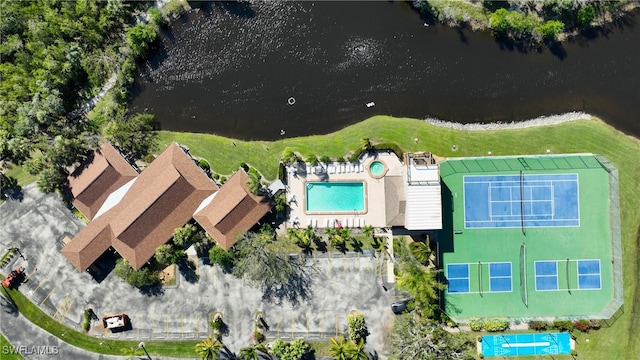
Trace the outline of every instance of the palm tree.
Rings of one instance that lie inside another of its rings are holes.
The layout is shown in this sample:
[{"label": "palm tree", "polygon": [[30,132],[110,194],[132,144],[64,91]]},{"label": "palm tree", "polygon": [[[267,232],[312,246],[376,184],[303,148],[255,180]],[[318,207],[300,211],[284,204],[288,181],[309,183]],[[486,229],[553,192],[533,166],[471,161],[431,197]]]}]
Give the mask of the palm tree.
[{"label": "palm tree", "polygon": [[410,244],[409,246],[415,259],[423,265],[428,265],[429,259],[431,254],[431,250],[428,244],[421,242],[417,241]]},{"label": "palm tree", "polygon": [[364,340],[361,339],[357,345],[354,341],[349,341],[349,348],[347,349],[347,353],[348,359],[353,360],[368,360],[368,356],[366,352],[364,350],[365,345]]},{"label": "palm tree", "polygon": [[264,354],[268,354],[268,349],[261,342],[252,346],[241,348],[239,352],[239,358],[245,360],[259,360]]},{"label": "palm tree", "polygon": [[257,195],[259,194],[262,187],[259,176],[254,172],[249,172],[248,175],[249,175],[249,179],[247,180],[247,184],[249,188],[249,190],[253,195]]},{"label": "palm tree", "polygon": [[331,343],[329,351],[331,356],[336,360],[351,360],[348,354],[350,345],[347,341],[346,342],[342,334],[338,339],[330,338]]},{"label": "palm tree", "polygon": [[283,150],[282,157],[282,161],[286,164],[291,164],[295,163],[299,161],[299,157],[298,156],[292,148],[286,148]]},{"label": "palm tree", "polygon": [[141,355],[142,355],[141,350],[138,346],[138,348],[134,347],[129,347],[131,348],[124,348],[120,351],[126,356],[127,356],[127,360],[131,360],[135,358],[134,357]]},{"label": "palm tree", "polygon": [[362,138],[361,141],[361,147],[362,151],[371,152],[369,151],[373,150],[373,146],[370,139],[368,138]]},{"label": "palm tree", "polygon": [[196,344],[196,353],[204,360],[215,360],[223,346],[219,341],[213,340],[210,336],[201,342]]},{"label": "palm tree", "polygon": [[374,227],[370,225],[365,225],[362,230],[364,235],[369,238],[372,238],[373,236],[374,231]]}]

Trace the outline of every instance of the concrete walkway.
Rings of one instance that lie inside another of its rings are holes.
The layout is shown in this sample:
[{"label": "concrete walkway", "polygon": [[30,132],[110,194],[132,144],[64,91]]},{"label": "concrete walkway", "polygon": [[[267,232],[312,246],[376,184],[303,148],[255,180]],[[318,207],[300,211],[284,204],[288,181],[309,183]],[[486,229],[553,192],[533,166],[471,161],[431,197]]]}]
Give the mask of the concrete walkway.
[{"label": "concrete walkway", "polygon": [[[64,205],[57,194],[42,194],[33,186],[26,186],[23,201],[7,201],[0,208],[0,250],[18,246],[26,259],[16,256],[1,271],[6,274],[9,270],[23,265],[29,278],[19,289],[46,313],[71,328],[79,329],[83,311],[91,307],[98,316],[124,312],[130,316],[133,330],[115,334],[102,330],[95,321],[89,334],[99,338],[122,339],[139,341],[204,339],[210,332],[208,323],[211,313],[221,311],[229,330],[222,342],[235,352],[248,345],[253,331],[256,312],[262,311],[269,328],[267,339],[291,339],[326,340],[346,332],[346,317],[350,311],[357,310],[364,314],[371,335],[367,339],[368,347],[375,349],[383,359],[389,352],[385,335],[391,330],[394,316],[389,306],[397,297],[391,285],[381,286],[388,274],[390,263],[381,257],[374,257],[372,253],[316,253],[308,257],[299,256],[297,260],[305,270],[305,275],[292,287],[268,296],[215,267],[205,265],[200,258],[190,271],[179,272],[177,284],[152,293],[143,293],[123,282],[112,273],[99,284],[86,272],[78,273],[59,252],[64,235],[74,236],[84,225]],[[0,330],[5,334],[13,332],[6,328],[4,318]],[[28,337],[24,339],[40,339],[41,334]],[[23,340],[20,344],[30,344]]]}]

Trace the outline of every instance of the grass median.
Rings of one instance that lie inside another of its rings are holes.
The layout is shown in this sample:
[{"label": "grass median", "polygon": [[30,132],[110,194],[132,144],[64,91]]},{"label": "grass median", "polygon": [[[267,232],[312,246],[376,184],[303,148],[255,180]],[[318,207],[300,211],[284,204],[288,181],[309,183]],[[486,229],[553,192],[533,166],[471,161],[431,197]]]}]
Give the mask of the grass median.
[{"label": "grass median", "polygon": [[290,148],[305,156],[312,154],[317,156],[342,157],[359,148],[362,138],[370,138],[373,143],[395,143],[405,151],[428,151],[440,156],[450,157],[479,156],[487,155],[489,151],[495,156],[506,155],[545,154],[548,149],[552,153],[595,153],[604,155],[619,168],[620,200],[621,208],[625,312],[611,327],[578,336],[578,352],[586,358],[593,359],[613,358],[618,359],[635,357],[640,351],[640,338],[636,336],[640,329],[640,317],[634,314],[640,306],[640,291],[635,280],[638,270],[638,259],[640,219],[640,172],[640,141],[624,134],[596,119],[588,119],[549,126],[520,129],[508,129],[485,131],[464,131],[437,127],[415,119],[376,116],[331,134],[287,139],[272,142],[262,141],[248,142],[211,135],[160,131],[160,139],[162,147],[173,141],[188,145],[192,154],[206,158],[210,163],[212,169],[220,173],[230,174],[245,161],[260,170],[269,180],[277,176],[278,160],[284,149]]},{"label": "grass median", "polygon": [[[18,290],[8,290],[3,285],[3,295],[9,298],[16,306],[21,314],[32,323],[67,343],[86,350],[96,353],[115,355],[126,355],[130,354],[130,349],[137,349],[139,341],[112,340],[110,339],[96,338],[67,327],[55,320],[46,314]],[[145,341],[145,347],[151,355],[174,357],[197,357],[195,350],[196,340],[184,341]]]}]

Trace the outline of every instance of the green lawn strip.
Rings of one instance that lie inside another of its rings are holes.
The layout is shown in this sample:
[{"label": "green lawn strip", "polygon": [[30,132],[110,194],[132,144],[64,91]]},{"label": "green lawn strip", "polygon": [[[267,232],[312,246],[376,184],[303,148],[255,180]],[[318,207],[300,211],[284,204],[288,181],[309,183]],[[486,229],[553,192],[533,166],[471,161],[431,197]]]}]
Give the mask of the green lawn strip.
[{"label": "green lawn strip", "polygon": [[14,349],[11,343],[1,334],[0,335],[0,348],[2,352],[0,358],[3,360],[23,360],[24,358],[19,353],[15,353],[10,350],[14,350],[16,351],[19,349]]},{"label": "green lawn strip", "polygon": [[[394,142],[406,151],[429,151],[437,155],[448,157],[482,156],[491,151],[493,155],[545,154],[547,149],[554,153],[592,153],[603,154],[619,168],[623,258],[625,313],[609,328],[604,328],[590,334],[578,336],[578,352],[586,358],[631,358],[640,352],[640,339],[634,335],[640,331],[640,319],[632,319],[631,310],[635,301],[640,301],[640,294],[636,294],[637,255],[636,236],[640,223],[640,165],[637,160],[640,153],[640,142],[597,120],[576,121],[552,126],[490,131],[463,131],[433,126],[415,119],[376,116],[331,134],[281,140],[273,142],[247,142],[210,135],[160,131],[160,138],[163,146],[175,141],[188,145],[194,155],[204,157],[210,161],[213,170],[223,173],[232,173],[243,161],[253,165],[269,179],[276,178],[279,155],[288,146],[304,155],[312,152],[318,156],[326,155],[331,157],[344,156],[359,147],[362,138],[369,137],[373,143]],[[584,337],[589,337],[589,342],[579,341]],[[457,145],[454,151],[451,145]]]},{"label": "green lawn strip", "polygon": [[[91,352],[114,355],[123,355],[127,349],[138,347],[139,341],[130,341],[96,338],[85,334],[67,327],[58,322],[46,314],[39,308],[30,301],[19,290],[7,290],[7,292],[16,305],[21,314],[30,321],[44,330],[67,343]],[[190,340],[188,341],[145,341],[145,347],[150,354],[154,355],[172,357],[197,357],[195,350],[196,340]]]},{"label": "green lawn strip", "polygon": [[325,341],[307,341],[307,342],[311,347],[314,351],[315,358],[316,357],[321,357],[319,356],[327,357],[331,356],[330,349],[330,348],[332,344],[329,340]]},{"label": "green lawn strip", "polygon": [[15,178],[20,186],[24,186],[33,182],[37,180],[37,176],[30,174],[23,169],[23,167],[12,164],[10,164],[8,169],[3,171],[6,176]]}]

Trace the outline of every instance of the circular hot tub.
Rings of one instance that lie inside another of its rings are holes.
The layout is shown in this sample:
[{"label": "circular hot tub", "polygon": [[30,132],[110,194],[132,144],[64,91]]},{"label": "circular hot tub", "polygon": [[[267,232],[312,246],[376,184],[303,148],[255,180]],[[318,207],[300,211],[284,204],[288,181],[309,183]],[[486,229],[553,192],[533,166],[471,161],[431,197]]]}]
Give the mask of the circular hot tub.
[{"label": "circular hot tub", "polygon": [[376,160],[369,163],[368,169],[369,173],[372,177],[377,179],[381,178],[385,175],[388,170],[386,165],[382,161],[378,160]]}]

